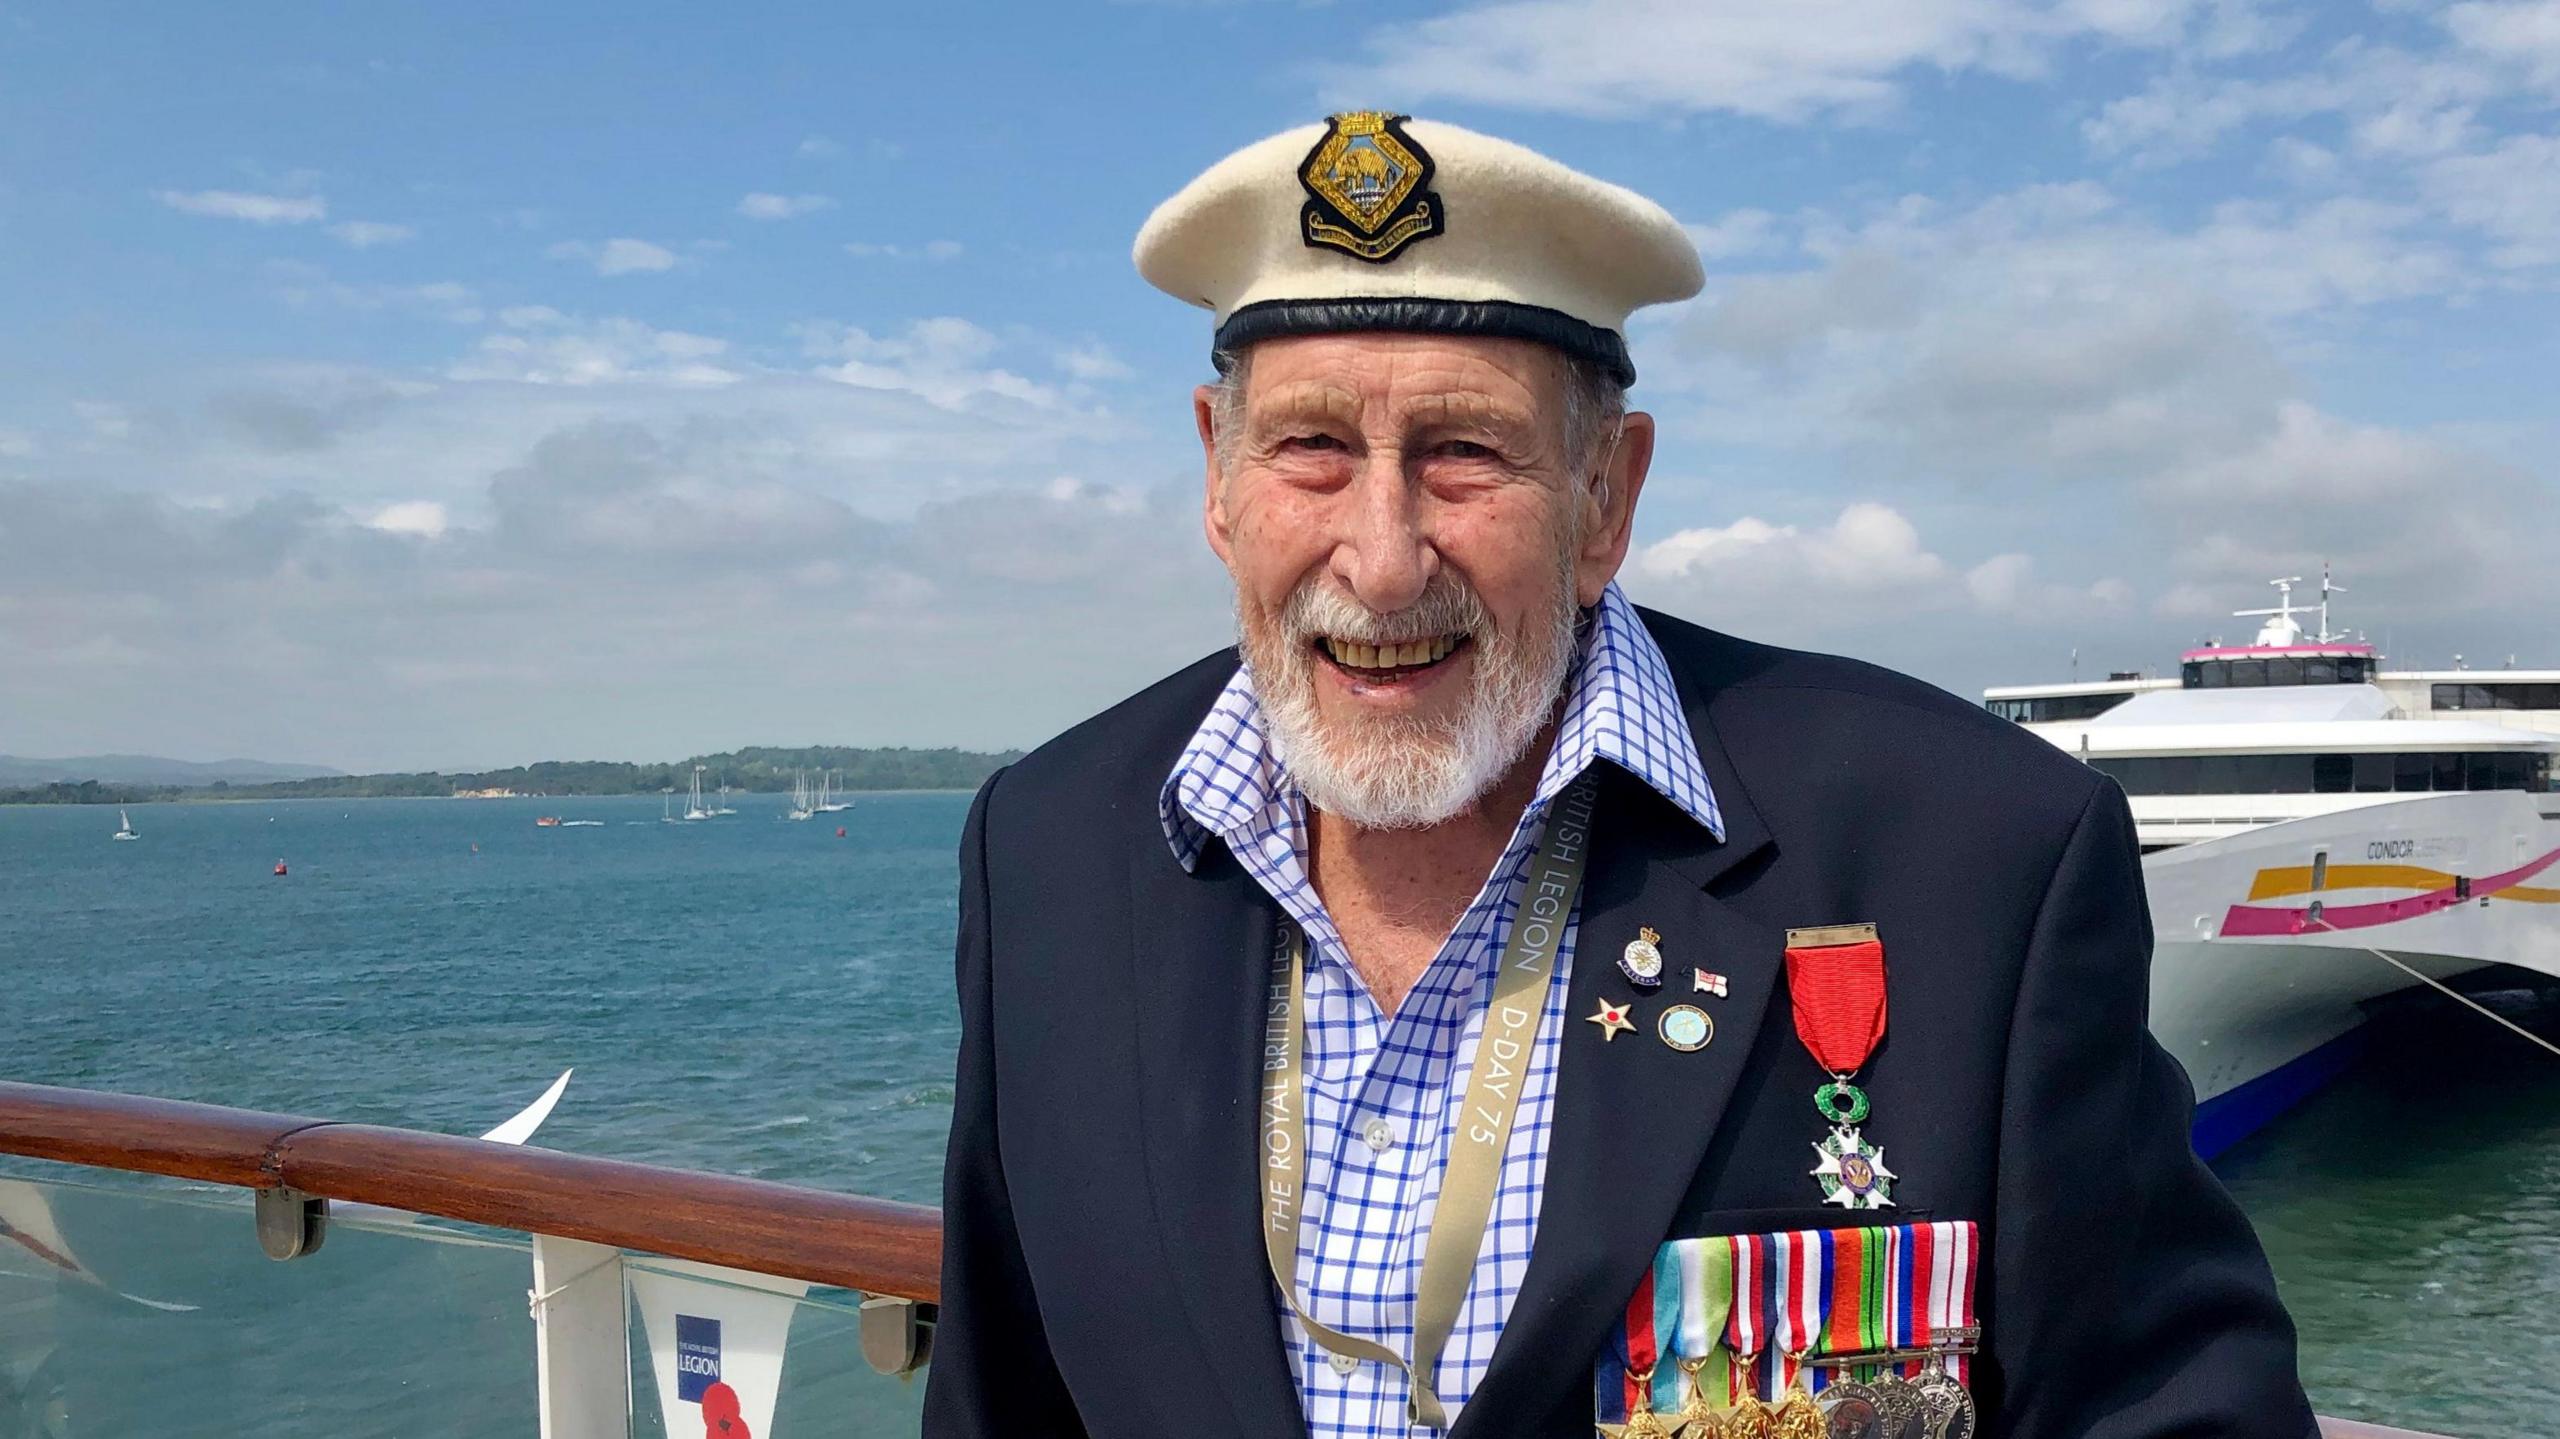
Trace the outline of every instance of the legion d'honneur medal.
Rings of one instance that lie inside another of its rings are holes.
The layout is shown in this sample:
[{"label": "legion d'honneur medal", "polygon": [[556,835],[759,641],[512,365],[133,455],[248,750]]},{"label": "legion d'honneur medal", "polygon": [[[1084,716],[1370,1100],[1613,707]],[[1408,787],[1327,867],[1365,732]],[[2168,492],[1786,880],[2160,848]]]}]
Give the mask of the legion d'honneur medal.
[{"label": "legion d'honneur medal", "polygon": [[1852,1209],[1892,1207],[1891,1186],[1897,1177],[1885,1164],[1883,1150],[1864,1139],[1860,1126],[1870,1113],[1869,1097],[1851,1081],[1883,1037],[1887,1015],[1883,948],[1873,923],[1788,930],[1786,960],[1795,1027],[1802,1043],[1832,1079],[1815,1091],[1815,1107],[1831,1125],[1830,1135],[1814,1144],[1818,1163],[1811,1173],[1822,1189],[1825,1202]]}]

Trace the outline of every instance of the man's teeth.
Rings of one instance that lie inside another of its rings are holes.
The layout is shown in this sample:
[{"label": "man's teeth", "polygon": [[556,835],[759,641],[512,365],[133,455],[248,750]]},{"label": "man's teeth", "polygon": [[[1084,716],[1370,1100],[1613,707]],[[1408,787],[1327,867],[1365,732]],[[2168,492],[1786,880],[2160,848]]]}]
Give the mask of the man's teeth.
[{"label": "man's teeth", "polygon": [[1365,669],[1384,669],[1432,664],[1447,657],[1458,646],[1462,636],[1444,635],[1400,644],[1373,644],[1327,637],[1323,642],[1333,658],[1346,666]]}]

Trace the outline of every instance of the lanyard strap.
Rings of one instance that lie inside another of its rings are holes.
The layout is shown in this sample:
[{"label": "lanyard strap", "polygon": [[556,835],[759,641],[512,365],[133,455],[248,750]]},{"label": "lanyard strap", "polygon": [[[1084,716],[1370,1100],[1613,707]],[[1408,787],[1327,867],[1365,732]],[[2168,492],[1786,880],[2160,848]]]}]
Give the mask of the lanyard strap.
[{"label": "lanyard strap", "polygon": [[1504,946],[1425,1249],[1414,1317],[1414,1357],[1411,1363],[1376,1342],[1340,1333],[1313,1320],[1297,1296],[1295,1274],[1304,1178],[1304,936],[1296,923],[1281,919],[1273,951],[1263,1050],[1261,1108],[1263,1179],[1261,1205],[1267,1256],[1274,1281],[1311,1338],[1332,1353],[1389,1365],[1409,1376],[1409,1422],[1445,1429],[1449,1422],[1433,1386],[1437,1363],[1471,1284],[1562,936],[1584,880],[1596,777],[1588,770],[1561,795],[1530,864],[1523,895]]}]

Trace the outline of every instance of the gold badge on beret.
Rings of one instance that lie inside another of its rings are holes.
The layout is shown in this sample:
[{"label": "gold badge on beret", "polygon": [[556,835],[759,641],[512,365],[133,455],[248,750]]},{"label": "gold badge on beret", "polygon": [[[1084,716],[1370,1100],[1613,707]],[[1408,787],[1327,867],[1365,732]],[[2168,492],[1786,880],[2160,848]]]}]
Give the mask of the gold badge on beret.
[{"label": "gold badge on beret", "polygon": [[1445,212],[1439,196],[1429,188],[1433,173],[1432,157],[1401,128],[1409,116],[1363,111],[1331,116],[1326,132],[1299,168],[1300,182],[1310,197],[1301,212],[1301,234],[1308,247],[1330,247],[1372,263],[1386,263],[1415,241],[1444,232]]}]

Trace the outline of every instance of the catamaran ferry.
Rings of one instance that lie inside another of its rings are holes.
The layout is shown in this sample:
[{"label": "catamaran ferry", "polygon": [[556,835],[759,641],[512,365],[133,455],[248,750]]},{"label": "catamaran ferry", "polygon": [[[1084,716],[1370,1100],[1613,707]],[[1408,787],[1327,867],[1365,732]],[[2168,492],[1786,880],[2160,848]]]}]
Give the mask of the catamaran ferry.
[{"label": "catamaran ferry", "polygon": [[2330,630],[2330,596],[2344,591],[2322,575],[2317,609],[2294,607],[2295,576],[2276,580],[2277,606],[2235,613],[2265,622],[2249,645],[2210,644],[2184,653],[2175,679],[2120,672],[2101,682],[1989,688],[1984,704],[2118,780],[2128,795],[2142,846],[2156,944],[2150,994],[2152,1029],[2189,1072],[2199,1100],[2194,1141],[2202,1154],[2215,1155],[2334,1076],[2351,1055],[2370,1001],[2428,979],[2442,981],[2500,964],[2560,979],[2560,670],[2386,671],[2373,644]]}]

